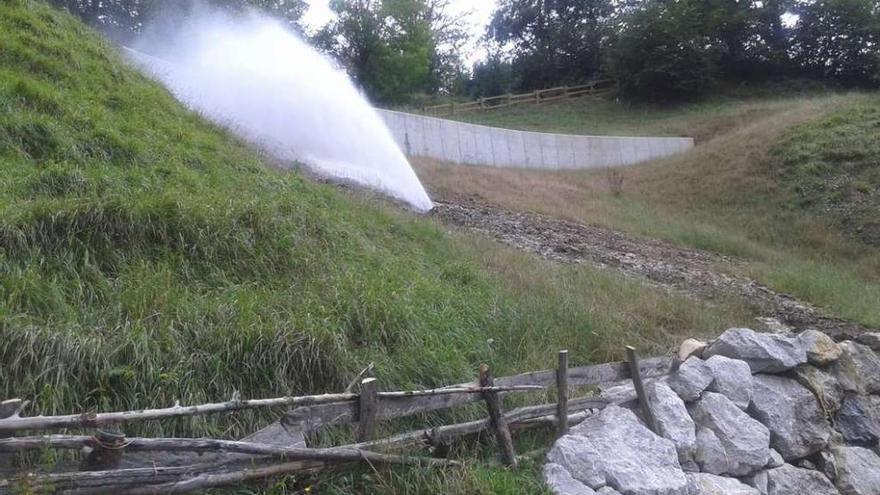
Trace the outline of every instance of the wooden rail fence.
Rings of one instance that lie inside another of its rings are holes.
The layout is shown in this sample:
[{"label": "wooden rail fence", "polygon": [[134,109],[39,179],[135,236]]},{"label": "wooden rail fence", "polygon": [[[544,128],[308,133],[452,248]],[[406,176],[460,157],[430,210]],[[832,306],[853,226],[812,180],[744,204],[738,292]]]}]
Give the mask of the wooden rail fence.
[{"label": "wooden rail fence", "polygon": [[[494,378],[488,366],[482,364],[476,381],[438,389],[403,391],[379,391],[379,381],[368,367],[347,389],[359,392],[264,399],[244,400],[236,396],[227,402],[131,411],[43,416],[21,416],[28,402],[17,398],[0,403],[0,494],[25,493],[63,493],[75,495],[98,493],[131,494],[183,493],[352,463],[419,465],[442,467],[459,464],[449,459],[391,452],[432,447],[435,455],[456,438],[489,430],[494,436],[504,465],[516,465],[518,459],[512,439],[512,432],[542,426],[555,427],[559,436],[609,402],[595,396],[569,397],[573,387],[589,387],[632,378],[646,423],[653,428],[653,415],[642,387],[642,378],[667,374],[673,366],[671,358],[653,358],[639,361],[633,348],[628,348],[628,361],[570,368],[567,351],[560,351],[555,369]],[[130,438],[120,431],[109,430],[129,423],[278,407],[291,408],[274,424],[240,441],[203,438]],[[409,431],[384,438],[375,439],[377,422],[440,410],[481,401],[486,404],[486,419]],[[45,472],[25,472],[14,468],[14,454],[48,449],[84,451],[79,466],[68,465]],[[338,423],[355,423],[357,443],[325,448],[307,448],[303,438],[321,428]],[[556,387],[556,402],[520,407],[505,411],[502,398],[508,395],[544,391]],[[33,434],[52,430],[64,430],[63,434]],[[90,430],[85,434],[71,434],[67,430]]]},{"label": "wooden rail fence", "polygon": [[609,79],[591,81],[590,83],[574,86],[561,86],[518,94],[508,94],[491,97],[483,97],[471,102],[442,104],[423,107],[423,113],[436,116],[449,115],[465,112],[486,110],[509,107],[524,104],[534,104],[538,105],[570,98],[585,96],[596,96],[609,93],[618,87],[616,81]]}]

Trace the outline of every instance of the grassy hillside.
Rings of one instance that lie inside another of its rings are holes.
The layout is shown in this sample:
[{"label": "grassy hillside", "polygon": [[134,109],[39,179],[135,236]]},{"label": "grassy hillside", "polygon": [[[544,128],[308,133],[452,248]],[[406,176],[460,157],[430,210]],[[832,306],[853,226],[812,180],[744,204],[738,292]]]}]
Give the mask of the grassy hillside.
[{"label": "grassy hillside", "polygon": [[[177,104],[166,91],[129,68],[110,45],[69,16],[33,1],[21,0],[0,7],[0,399],[20,397],[32,400],[31,414],[136,408],[227,399],[238,389],[244,398],[340,390],[366,363],[375,362],[378,377],[387,388],[442,385],[472,378],[479,362],[489,362],[498,374],[550,367],[558,348],[570,348],[574,365],[619,356],[624,343],[635,343],[647,352],[660,352],[684,335],[713,333],[752,318],[737,302],[705,306],[593,268],[556,266],[483,240],[450,234],[430,220],[407,213],[363,192],[345,192],[271,169],[258,154]],[[529,467],[517,473],[471,465],[433,477],[421,472],[357,473],[330,480],[340,493],[430,491],[443,485],[447,493],[513,493],[540,490]],[[154,423],[127,433],[242,436],[278,417],[269,413]]]},{"label": "grassy hillside", "polygon": [[795,196],[797,200],[792,206],[830,217],[846,231],[867,243],[880,247],[880,97],[855,101],[836,109],[821,118],[795,128],[786,133],[771,151],[771,162],[781,184],[785,187],[787,197]]},{"label": "grassy hillside", "polygon": [[[880,251],[870,242],[880,213],[876,203],[880,186],[880,154],[877,147],[879,96],[859,94],[745,98],[735,105],[729,97],[677,109],[657,109],[642,127],[642,119],[622,111],[605,130],[613,134],[624,125],[640,135],[658,130],[650,123],[673,111],[687,127],[693,108],[727,108],[697,126],[722,129],[698,144],[696,150],[679,156],[621,170],[622,187],[616,191],[606,171],[546,172],[480,169],[423,163],[419,173],[434,191],[441,194],[472,194],[510,207],[533,210],[602,225],[642,235],[666,239],[682,245],[744,257],[753,276],[775,288],[828,308],[831,312],[872,325],[880,325]],[[567,104],[536,109],[536,121],[552,122],[571,111]],[[576,131],[593,132],[597,123],[592,122]],[[731,115],[742,115],[732,127],[726,127]],[[592,115],[586,102],[583,120]],[[599,109],[612,104],[601,101]]]},{"label": "grassy hillside", "polygon": [[539,105],[524,105],[481,112],[468,112],[450,116],[455,119],[485,125],[531,131],[599,135],[690,136],[698,142],[704,142],[717,135],[773,114],[790,106],[790,102],[799,98],[831,94],[829,90],[813,83],[790,82],[784,85],[720,87],[714,96],[693,103],[662,105],[632,102],[611,98],[576,98],[564,102]]}]

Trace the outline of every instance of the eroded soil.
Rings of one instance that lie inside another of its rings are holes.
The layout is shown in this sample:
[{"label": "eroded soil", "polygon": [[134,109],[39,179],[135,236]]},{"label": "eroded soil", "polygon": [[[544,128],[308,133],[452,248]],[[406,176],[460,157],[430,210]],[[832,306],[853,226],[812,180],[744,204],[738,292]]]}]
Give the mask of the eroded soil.
[{"label": "eroded soil", "polygon": [[445,223],[487,235],[501,242],[555,261],[565,263],[591,263],[616,269],[655,285],[706,300],[732,296],[741,298],[759,314],[758,320],[770,328],[784,326],[798,331],[807,328],[817,328],[840,340],[871,330],[855,322],[829,316],[820,309],[786,294],[778,293],[746,276],[736,274],[744,261],[703,251],[678,248],[660,241],[635,237],[607,229],[576,223],[538,214],[512,211],[468,198],[449,203],[437,202],[433,214]]}]

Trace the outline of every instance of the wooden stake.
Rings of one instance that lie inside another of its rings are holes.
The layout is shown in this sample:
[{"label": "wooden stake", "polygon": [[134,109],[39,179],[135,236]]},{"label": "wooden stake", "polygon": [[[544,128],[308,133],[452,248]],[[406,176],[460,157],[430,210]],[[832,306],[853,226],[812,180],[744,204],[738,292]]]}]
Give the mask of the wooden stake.
[{"label": "wooden stake", "polygon": [[641,377],[637,353],[635,348],[631,346],[626,346],[627,357],[634,386],[638,399],[643,418],[650,429],[655,433],[659,434],[659,430],[649,401],[644,389],[644,385]]},{"label": "wooden stake", "polygon": [[[502,462],[506,465],[512,467],[517,467],[517,462],[516,455],[512,440],[511,434],[505,417],[503,411],[500,398],[497,392],[484,392],[483,397],[486,403],[489,416],[490,427],[494,430],[497,443],[502,455]],[[481,387],[491,387],[495,385],[488,365],[482,364],[479,370],[479,382]]]},{"label": "wooden stake", "polygon": [[557,416],[558,420],[557,431],[557,436],[560,437],[568,433],[568,350],[561,350],[558,355],[557,380]]},{"label": "wooden stake", "polygon": [[361,381],[360,387],[359,406],[359,414],[358,433],[357,438],[359,442],[367,441],[372,439],[374,434],[376,415],[378,408],[377,392],[378,382],[376,378],[366,378]]},{"label": "wooden stake", "polygon": [[[27,406],[27,402],[20,399],[11,399],[0,402],[0,419],[17,417],[23,408]],[[0,470],[12,467],[14,460],[14,454],[0,454]],[[12,436],[12,432],[0,432],[0,438],[7,438]]]}]

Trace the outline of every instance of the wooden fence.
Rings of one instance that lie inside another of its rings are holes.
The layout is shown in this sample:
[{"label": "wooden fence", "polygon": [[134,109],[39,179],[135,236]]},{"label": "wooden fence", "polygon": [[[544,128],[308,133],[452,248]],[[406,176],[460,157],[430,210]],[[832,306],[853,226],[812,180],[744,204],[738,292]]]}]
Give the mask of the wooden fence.
[{"label": "wooden fence", "polygon": [[538,105],[570,98],[585,96],[595,96],[608,93],[614,90],[617,85],[616,80],[604,79],[577,86],[562,86],[518,94],[508,94],[492,97],[484,97],[471,102],[463,103],[453,103],[429,106],[423,107],[423,113],[436,116],[449,115],[465,112],[486,110],[509,107],[524,104],[534,104]]},{"label": "wooden fence", "polygon": [[[588,416],[591,410],[604,408],[608,402],[595,396],[569,397],[574,387],[590,387],[632,378],[646,422],[652,427],[653,417],[642,387],[642,378],[667,374],[673,365],[671,358],[652,358],[639,362],[634,349],[628,348],[628,362],[568,368],[568,351],[560,351],[556,369],[495,378],[485,364],[480,367],[477,381],[438,389],[406,391],[379,391],[379,382],[368,367],[344,393],[248,400],[237,397],[225,402],[132,411],[51,416],[21,416],[28,402],[17,398],[0,403],[0,493],[63,493],[79,495],[98,493],[132,494],[183,493],[357,462],[437,466],[457,465],[456,460],[413,454],[412,449],[431,448],[434,453],[443,452],[454,439],[488,430],[493,434],[503,463],[514,466],[518,461],[510,432],[541,426],[555,427],[559,436]],[[129,423],[278,407],[291,408],[280,416],[279,421],[239,441],[202,438],[147,438],[127,437],[120,428]],[[485,419],[409,431],[385,438],[375,438],[376,423],[483,401],[488,415]],[[84,451],[80,463],[45,472],[23,472],[13,468],[16,453],[50,449]],[[357,443],[327,448],[306,448],[305,438],[322,427],[346,423],[356,424]],[[549,390],[556,388],[556,402],[504,410],[502,398],[507,395]],[[32,435],[46,430],[64,430],[64,434]],[[86,430],[86,434],[72,435],[68,430]],[[390,452],[410,451],[407,455]]]}]

